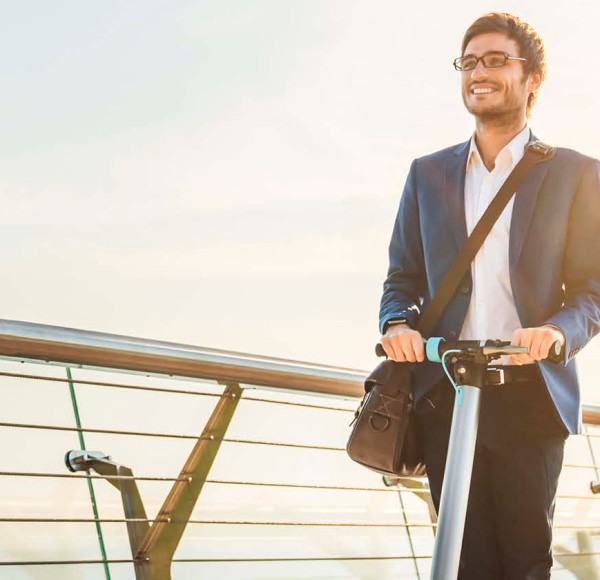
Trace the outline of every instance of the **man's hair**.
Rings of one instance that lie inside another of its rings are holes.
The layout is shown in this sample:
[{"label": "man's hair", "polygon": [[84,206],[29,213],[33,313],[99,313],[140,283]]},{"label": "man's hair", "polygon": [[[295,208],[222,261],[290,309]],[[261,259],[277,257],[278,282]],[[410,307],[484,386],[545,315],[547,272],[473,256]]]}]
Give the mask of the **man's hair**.
[{"label": "man's hair", "polygon": [[[515,16],[508,13],[493,12],[484,15],[477,19],[466,31],[462,41],[461,54],[464,54],[465,49],[472,38],[481,34],[497,32],[502,33],[517,42],[520,52],[518,56],[528,59],[523,63],[526,74],[533,73],[539,74],[542,83],[546,76],[546,54],[543,42],[539,35],[531,26]],[[527,115],[529,115],[537,97],[537,90],[529,95],[527,105]]]}]

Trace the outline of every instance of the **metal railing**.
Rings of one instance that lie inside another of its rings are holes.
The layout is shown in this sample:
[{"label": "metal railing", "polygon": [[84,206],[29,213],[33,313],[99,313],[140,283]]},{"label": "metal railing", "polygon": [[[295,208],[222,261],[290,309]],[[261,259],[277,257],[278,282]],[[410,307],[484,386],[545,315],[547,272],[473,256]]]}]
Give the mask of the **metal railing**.
[{"label": "metal railing", "polygon": [[[0,476],[3,509],[0,513],[0,535],[7,539],[0,548],[0,575],[9,577],[8,570],[44,570],[43,578],[66,577],[64,570],[102,568],[105,578],[167,578],[172,564],[175,578],[426,578],[436,529],[426,486],[421,480],[407,480],[388,488],[380,478],[346,459],[344,443],[366,372],[185,345],[12,321],[0,321],[0,384],[6,404],[0,417],[0,439],[6,452]],[[600,479],[596,455],[600,439],[600,409],[588,405],[583,412],[587,434],[570,439],[557,504],[555,532],[555,567],[595,578],[600,508],[589,482]],[[70,473],[62,465],[62,456],[72,448],[104,451],[115,458],[87,457],[95,471]]]}]

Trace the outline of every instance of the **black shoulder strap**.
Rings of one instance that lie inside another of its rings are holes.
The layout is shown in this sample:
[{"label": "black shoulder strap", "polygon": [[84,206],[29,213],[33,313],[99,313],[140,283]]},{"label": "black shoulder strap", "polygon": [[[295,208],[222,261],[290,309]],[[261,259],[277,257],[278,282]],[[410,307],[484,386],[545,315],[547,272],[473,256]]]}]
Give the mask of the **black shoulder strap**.
[{"label": "black shoulder strap", "polygon": [[450,268],[446,274],[436,294],[421,317],[416,328],[424,337],[428,337],[435,326],[445,308],[454,294],[474,258],[497,220],[510,200],[535,164],[551,159],[555,155],[556,149],[539,141],[535,141],[527,146],[523,157],[514,168],[480,219]]}]

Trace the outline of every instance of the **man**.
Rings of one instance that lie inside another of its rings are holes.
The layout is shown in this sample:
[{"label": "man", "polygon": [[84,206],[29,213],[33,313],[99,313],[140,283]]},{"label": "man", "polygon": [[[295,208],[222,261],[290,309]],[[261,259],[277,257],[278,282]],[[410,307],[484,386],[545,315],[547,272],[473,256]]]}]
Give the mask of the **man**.
[{"label": "man", "polygon": [[[480,421],[459,574],[461,579],[549,579],[551,565],[552,516],[565,439],[581,429],[580,393],[573,356],[597,333],[600,327],[600,168],[598,161],[561,147],[553,158],[535,165],[490,232],[461,285],[443,313],[432,335],[453,339],[503,339],[528,348],[530,352],[502,360],[505,373],[489,372],[490,384],[482,390]],[[469,141],[413,161],[398,212],[389,250],[390,264],[381,304],[380,325],[383,347],[391,360],[417,362],[413,369],[416,408],[425,448],[425,459],[433,500],[438,509],[455,392],[438,364],[424,362],[423,338],[414,328],[458,252],[495,194],[522,156],[528,142],[535,140],[526,122],[546,73],[545,52],[541,39],[530,26],[510,14],[494,13],[481,17],[468,28],[462,43],[462,56],[454,61],[461,74],[463,102],[475,119],[475,132]],[[565,354],[562,365],[544,361],[553,342],[559,341]]]}]

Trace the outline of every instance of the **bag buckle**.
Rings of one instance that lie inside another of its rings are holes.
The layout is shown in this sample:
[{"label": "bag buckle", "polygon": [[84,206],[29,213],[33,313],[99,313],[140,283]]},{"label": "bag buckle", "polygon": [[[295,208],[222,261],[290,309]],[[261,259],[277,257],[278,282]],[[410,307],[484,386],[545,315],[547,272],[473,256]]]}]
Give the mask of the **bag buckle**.
[{"label": "bag buckle", "polygon": [[352,427],[357,420],[362,410],[366,400],[369,394],[369,392],[367,392],[363,397],[360,402],[358,407],[355,411],[354,416],[349,426]]},{"label": "bag buckle", "polygon": [[499,380],[498,381],[490,382],[488,380],[488,384],[499,385],[505,384],[505,373],[504,368],[500,367],[490,367],[489,366],[488,371],[493,371],[498,372],[499,376]]},{"label": "bag buckle", "polygon": [[537,154],[542,158],[539,160],[545,160],[550,159],[554,156],[556,152],[556,148],[538,140],[534,142],[527,145],[527,148]]}]

